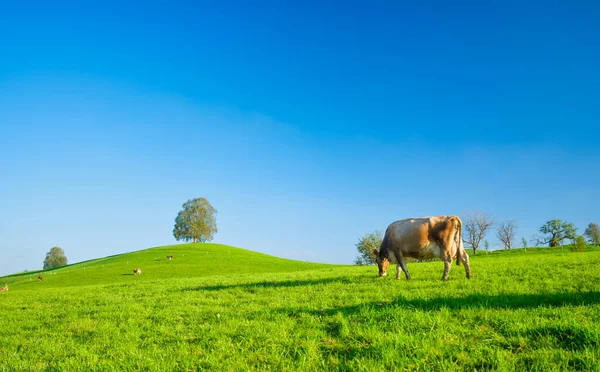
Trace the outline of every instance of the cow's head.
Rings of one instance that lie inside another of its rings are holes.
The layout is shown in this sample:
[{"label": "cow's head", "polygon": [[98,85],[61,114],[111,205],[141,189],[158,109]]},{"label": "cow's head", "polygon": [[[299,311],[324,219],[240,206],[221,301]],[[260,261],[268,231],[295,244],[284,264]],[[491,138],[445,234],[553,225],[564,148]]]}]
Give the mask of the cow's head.
[{"label": "cow's head", "polygon": [[386,276],[387,274],[387,270],[389,266],[390,262],[388,258],[383,255],[381,251],[374,249],[373,252],[376,257],[376,262],[378,266],[379,271],[378,275],[381,276]]}]

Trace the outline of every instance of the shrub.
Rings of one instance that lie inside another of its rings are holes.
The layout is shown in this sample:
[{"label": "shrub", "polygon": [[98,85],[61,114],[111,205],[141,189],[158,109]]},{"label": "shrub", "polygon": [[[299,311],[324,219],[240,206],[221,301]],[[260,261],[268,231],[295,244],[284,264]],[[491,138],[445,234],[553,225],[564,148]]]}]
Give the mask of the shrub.
[{"label": "shrub", "polygon": [[583,236],[579,235],[574,240],[574,244],[571,245],[571,251],[578,252],[583,252],[587,244],[585,239]]}]

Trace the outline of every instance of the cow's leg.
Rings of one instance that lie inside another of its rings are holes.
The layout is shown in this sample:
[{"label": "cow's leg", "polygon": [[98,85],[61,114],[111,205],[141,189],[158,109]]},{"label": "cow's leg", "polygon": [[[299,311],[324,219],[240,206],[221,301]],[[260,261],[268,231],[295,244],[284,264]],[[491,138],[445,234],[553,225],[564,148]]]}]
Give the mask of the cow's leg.
[{"label": "cow's leg", "polygon": [[400,253],[396,258],[397,258],[397,268],[396,279],[400,279],[400,271],[402,270],[404,273],[407,280],[410,280],[411,278],[410,274],[408,272],[404,258]]},{"label": "cow's leg", "polygon": [[467,278],[471,278],[471,273],[469,260],[469,256],[465,250],[462,250],[458,255],[463,263],[465,268],[466,276]]},{"label": "cow's leg", "polygon": [[452,256],[447,254],[444,258],[444,272],[442,278],[443,281],[447,281],[448,279],[449,272],[451,268],[452,262]]}]

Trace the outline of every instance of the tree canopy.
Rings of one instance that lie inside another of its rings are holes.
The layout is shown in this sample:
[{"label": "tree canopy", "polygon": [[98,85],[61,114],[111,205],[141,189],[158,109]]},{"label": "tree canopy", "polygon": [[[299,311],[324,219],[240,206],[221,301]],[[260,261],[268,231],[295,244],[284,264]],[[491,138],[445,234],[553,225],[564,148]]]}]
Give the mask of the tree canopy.
[{"label": "tree canopy", "polygon": [[67,265],[68,261],[63,249],[57,246],[51,248],[47,255],[43,263],[43,269],[45,270]]},{"label": "tree canopy", "polygon": [[574,240],[576,237],[576,229],[573,224],[561,220],[555,219],[546,222],[540,229],[541,233],[547,235],[538,243],[545,244],[549,244],[550,247],[560,246],[565,239],[569,239]]},{"label": "tree canopy", "polygon": [[589,243],[595,245],[600,245],[600,229],[597,223],[590,223],[586,229],[584,233],[584,235],[589,238],[588,239]]},{"label": "tree canopy", "polygon": [[373,253],[373,249],[379,249],[381,245],[382,239],[382,232],[377,230],[374,233],[366,234],[360,238],[356,246],[358,252],[358,256],[355,260],[355,265],[363,266],[367,265],[371,265],[375,264],[375,256]]},{"label": "tree canopy", "polygon": [[197,198],[186,201],[182,206],[183,209],[179,212],[175,220],[175,224],[173,234],[176,240],[199,242],[212,241],[214,233],[218,232],[216,222],[216,209],[204,198]]}]

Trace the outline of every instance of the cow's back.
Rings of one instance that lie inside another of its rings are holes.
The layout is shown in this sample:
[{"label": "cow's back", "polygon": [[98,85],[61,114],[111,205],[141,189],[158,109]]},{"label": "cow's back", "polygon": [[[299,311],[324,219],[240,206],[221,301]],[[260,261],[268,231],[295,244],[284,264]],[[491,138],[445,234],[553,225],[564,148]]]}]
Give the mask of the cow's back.
[{"label": "cow's back", "polygon": [[403,256],[421,259],[425,259],[435,257],[441,257],[443,248],[439,246],[438,242],[432,240],[430,232],[433,227],[447,220],[448,216],[437,216],[433,217],[428,217],[410,218],[394,222],[387,228],[384,240],[387,249],[396,255],[400,252]]}]

